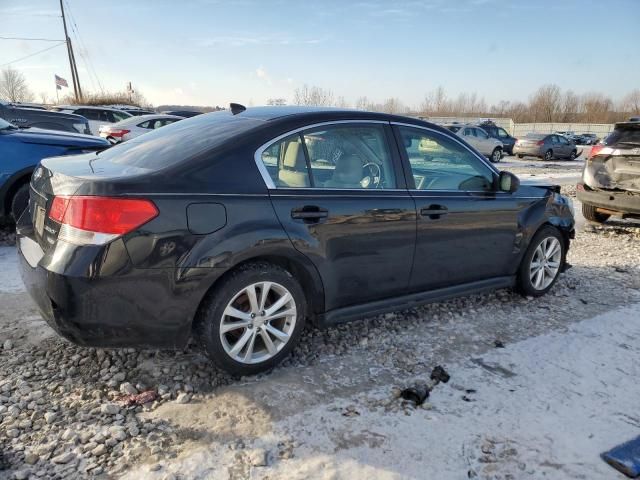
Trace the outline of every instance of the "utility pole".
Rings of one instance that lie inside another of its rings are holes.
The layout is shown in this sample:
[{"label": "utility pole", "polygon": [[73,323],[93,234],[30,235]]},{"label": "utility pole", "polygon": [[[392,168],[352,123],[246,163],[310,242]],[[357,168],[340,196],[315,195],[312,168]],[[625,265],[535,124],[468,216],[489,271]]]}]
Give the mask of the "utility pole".
[{"label": "utility pole", "polygon": [[66,42],[67,46],[69,60],[76,101],[80,101],[82,98],[82,93],[74,55],[71,40],[68,35],[65,14],[63,4],[63,0],[60,0],[60,5]]}]

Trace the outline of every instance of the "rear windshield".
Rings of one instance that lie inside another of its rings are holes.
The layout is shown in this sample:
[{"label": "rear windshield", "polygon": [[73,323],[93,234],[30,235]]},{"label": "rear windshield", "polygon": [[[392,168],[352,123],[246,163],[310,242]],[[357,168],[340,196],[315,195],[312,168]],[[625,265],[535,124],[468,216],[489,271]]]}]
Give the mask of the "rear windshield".
[{"label": "rear windshield", "polygon": [[446,128],[454,133],[459,131],[461,127],[459,126],[447,126]]},{"label": "rear windshield", "polygon": [[150,170],[160,170],[193,157],[201,153],[220,145],[228,139],[239,135],[261,124],[260,120],[239,116],[235,116],[228,112],[217,112],[205,115],[201,115],[174,123],[141,136],[116,145],[98,154],[94,166],[102,161]]},{"label": "rear windshield", "polygon": [[544,138],[548,135],[545,134],[541,134],[529,133],[524,136],[529,139],[534,139],[539,140]]},{"label": "rear windshield", "polygon": [[640,124],[637,126],[633,125],[629,126],[617,126],[611,134],[607,136],[604,142],[606,145],[611,146],[619,144],[627,144],[640,146]]}]

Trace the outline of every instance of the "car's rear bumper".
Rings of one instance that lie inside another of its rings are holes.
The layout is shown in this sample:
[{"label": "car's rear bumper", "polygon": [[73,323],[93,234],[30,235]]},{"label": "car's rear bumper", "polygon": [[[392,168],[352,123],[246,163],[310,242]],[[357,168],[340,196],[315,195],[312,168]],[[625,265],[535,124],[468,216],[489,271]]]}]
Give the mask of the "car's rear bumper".
[{"label": "car's rear bumper", "polygon": [[[204,282],[185,281],[181,283],[177,280],[181,274],[189,274],[175,269],[135,269],[128,264],[112,265],[108,271],[109,255],[108,248],[96,255],[92,252],[76,250],[77,255],[69,255],[63,250],[58,252],[59,259],[52,259],[57,253],[45,253],[33,239],[19,233],[17,240],[21,274],[27,290],[35,302],[46,322],[60,335],[77,344],[100,347],[128,347],[179,348],[184,346],[190,337],[192,321],[206,289]],[[95,265],[86,269],[86,260]],[[111,244],[114,249],[121,247]]]},{"label": "car's rear bumper", "polygon": [[531,147],[514,145],[513,150],[513,155],[521,155],[532,156],[543,157],[543,150],[538,147]]},{"label": "car's rear bumper", "polygon": [[620,214],[627,215],[640,216],[640,194],[621,191],[608,191],[588,189],[583,183],[579,183],[577,190],[577,197],[580,202],[605,210]]}]

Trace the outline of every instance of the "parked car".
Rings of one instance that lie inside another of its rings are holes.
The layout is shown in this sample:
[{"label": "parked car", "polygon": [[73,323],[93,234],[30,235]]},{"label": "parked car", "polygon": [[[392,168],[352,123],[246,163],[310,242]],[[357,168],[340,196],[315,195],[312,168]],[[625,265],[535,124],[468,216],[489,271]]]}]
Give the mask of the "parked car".
[{"label": "parked car", "polygon": [[99,127],[105,124],[116,123],[132,116],[131,114],[115,108],[98,106],[66,105],[53,107],[53,110],[66,113],[73,113],[85,117],[89,122],[92,135],[99,135]]},{"label": "parked car", "polygon": [[523,138],[518,139],[514,147],[514,153],[520,158],[527,156],[532,156],[541,158],[547,161],[557,158],[566,158],[573,161],[578,155],[576,145],[571,142],[563,135],[549,134],[529,133]]},{"label": "parked car", "polygon": [[590,133],[585,133],[581,135],[582,139],[582,143],[580,144],[587,145],[595,145],[599,142],[599,138],[596,134]]},{"label": "parked car", "polygon": [[137,116],[150,115],[156,114],[158,113],[150,110],[140,109],[124,109],[122,110],[126,112],[133,116]]},{"label": "parked car", "polygon": [[87,119],[82,116],[64,113],[61,113],[21,106],[0,101],[0,118],[20,128],[30,128],[30,127],[87,134],[91,133]]},{"label": "parked car", "polygon": [[629,117],[629,122],[640,122],[640,116]]},{"label": "parked car", "polygon": [[109,142],[88,135],[36,129],[21,129],[0,118],[0,218],[11,216],[16,219],[27,205],[29,194],[29,181],[32,172],[41,159],[51,156],[69,155],[90,152],[109,147]]},{"label": "parked car", "polygon": [[613,215],[625,217],[640,218],[640,122],[623,122],[615,125],[614,130],[602,143],[592,147],[589,157],[585,163],[581,180],[577,186],[577,197],[582,203],[582,209],[583,215],[586,219],[594,222],[603,223]]},{"label": "parked car", "polygon": [[[32,177],[30,215],[23,215],[16,229],[22,277],[47,322],[60,334],[81,345],[112,346],[183,347],[192,335],[217,365],[235,374],[253,374],[270,368],[286,357],[299,339],[307,319],[325,326],[465,294],[514,286],[526,295],[539,296],[550,290],[563,269],[574,227],[571,201],[554,186],[520,185],[517,176],[500,170],[451,131],[420,120],[378,113],[304,107],[261,107],[218,112],[183,120],[98,153],[76,157],[72,163],[63,158],[44,159]],[[425,159],[418,148],[425,138],[437,143],[446,155]]]},{"label": "parked car", "polygon": [[166,111],[160,112],[163,114],[179,116],[185,118],[189,118],[203,114],[204,113],[199,111],[181,110],[169,110],[171,111]]},{"label": "parked car", "polygon": [[517,139],[509,134],[504,128],[498,126],[494,123],[490,121],[484,122],[478,125],[480,127],[491,137],[500,141],[503,145],[503,152],[509,155],[513,155],[513,148]]},{"label": "parked car", "polygon": [[154,114],[150,115],[134,116],[113,124],[105,125],[101,126],[99,130],[99,136],[106,139],[112,144],[132,139],[161,127],[168,125],[182,119],[182,117],[168,115]]},{"label": "parked car", "polygon": [[466,141],[475,148],[482,154],[488,157],[494,164],[501,160],[503,152],[503,142],[491,137],[481,128],[477,126],[464,124],[457,124],[446,124],[446,128],[455,133]]}]

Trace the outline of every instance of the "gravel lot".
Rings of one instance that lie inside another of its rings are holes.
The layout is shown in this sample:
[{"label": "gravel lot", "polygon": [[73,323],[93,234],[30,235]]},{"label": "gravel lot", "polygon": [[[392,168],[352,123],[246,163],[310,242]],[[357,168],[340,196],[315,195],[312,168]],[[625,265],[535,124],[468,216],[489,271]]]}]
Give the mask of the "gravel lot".
[{"label": "gravel lot", "polygon": [[[567,259],[572,265],[548,296],[539,299],[523,298],[507,290],[459,299],[372,318],[321,331],[309,328],[292,356],[272,373],[250,378],[233,378],[213,368],[202,355],[190,348],[184,352],[82,349],[56,337],[40,318],[16,279],[15,250],[10,233],[0,233],[0,305],[0,479],[13,478],[169,478],[340,478],[364,476],[380,478],[419,477],[420,464],[457,466],[455,471],[440,470],[441,478],[508,478],[520,460],[501,439],[492,438],[466,442],[465,465],[458,465],[461,451],[430,457],[417,429],[408,432],[412,447],[396,448],[385,435],[351,423],[372,410],[385,417],[389,428],[412,414],[421,422],[427,410],[420,414],[397,398],[398,389],[418,380],[426,380],[433,366],[444,364],[452,377],[451,384],[436,387],[464,405],[474,405],[469,381],[463,369],[464,363],[495,351],[496,340],[508,347],[545,334],[565,335],[577,324],[622,307],[635,308],[640,300],[640,225],[629,222],[612,222],[602,227],[587,226],[579,232]],[[566,471],[545,466],[550,457],[540,454],[525,460],[528,478],[579,478],[580,470]],[[548,170],[534,161],[508,159],[501,167],[519,174]],[[141,405],[132,404],[140,391],[157,398]],[[563,173],[581,170],[580,161],[562,168]],[[490,462],[479,460],[488,448],[492,454]],[[312,436],[315,431],[325,432],[321,443]],[[436,397],[426,408],[439,411]],[[308,448],[313,445],[321,450],[312,456]],[[439,422],[447,422],[447,415],[436,415]]]}]

